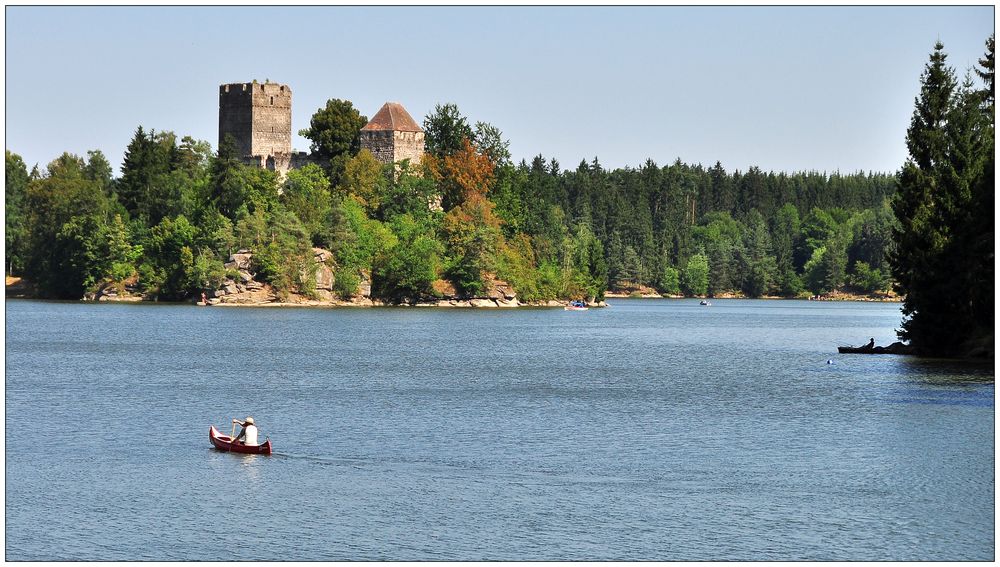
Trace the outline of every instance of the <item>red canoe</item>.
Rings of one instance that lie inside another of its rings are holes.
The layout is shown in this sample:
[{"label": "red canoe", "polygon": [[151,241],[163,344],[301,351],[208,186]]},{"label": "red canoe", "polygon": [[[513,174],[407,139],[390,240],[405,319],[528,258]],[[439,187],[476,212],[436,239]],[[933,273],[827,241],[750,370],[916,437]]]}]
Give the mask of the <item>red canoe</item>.
[{"label": "red canoe", "polygon": [[214,426],[210,426],[210,430],[209,435],[211,443],[219,450],[241,453],[252,454],[271,454],[271,443],[268,438],[263,444],[254,446],[249,446],[238,443],[233,443],[232,438],[221,434]]}]

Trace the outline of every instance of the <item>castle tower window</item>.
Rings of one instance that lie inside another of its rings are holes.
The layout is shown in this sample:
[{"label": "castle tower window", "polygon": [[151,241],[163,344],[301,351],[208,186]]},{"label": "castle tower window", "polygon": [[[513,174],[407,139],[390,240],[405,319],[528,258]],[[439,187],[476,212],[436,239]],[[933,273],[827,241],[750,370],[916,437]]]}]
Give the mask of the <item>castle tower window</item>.
[{"label": "castle tower window", "polygon": [[274,103],[274,98],[272,95],[270,98],[270,104],[273,105]]}]

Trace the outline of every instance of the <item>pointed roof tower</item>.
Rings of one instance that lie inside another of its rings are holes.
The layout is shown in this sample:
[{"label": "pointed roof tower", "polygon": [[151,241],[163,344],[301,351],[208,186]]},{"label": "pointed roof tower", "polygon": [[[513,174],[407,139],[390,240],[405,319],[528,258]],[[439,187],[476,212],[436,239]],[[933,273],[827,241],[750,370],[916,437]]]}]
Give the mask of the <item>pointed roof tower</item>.
[{"label": "pointed roof tower", "polygon": [[362,131],[390,131],[413,132],[423,132],[421,129],[401,104],[396,102],[387,102],[381,108],[362,129]]}]

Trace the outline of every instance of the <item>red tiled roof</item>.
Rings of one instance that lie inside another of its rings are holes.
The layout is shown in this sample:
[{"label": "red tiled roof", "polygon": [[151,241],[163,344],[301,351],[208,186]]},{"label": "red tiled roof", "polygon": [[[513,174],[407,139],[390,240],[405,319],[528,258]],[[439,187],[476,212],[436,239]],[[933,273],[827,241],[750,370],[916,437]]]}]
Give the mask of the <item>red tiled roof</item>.
[{"label": "red tiled roof", "polygon": [[413,119],[401,104],[394,102],[387,102],[382,107],[361,130],[377,130],[381,131],[385,130],[415,132],[422,132],[422,130]]}]

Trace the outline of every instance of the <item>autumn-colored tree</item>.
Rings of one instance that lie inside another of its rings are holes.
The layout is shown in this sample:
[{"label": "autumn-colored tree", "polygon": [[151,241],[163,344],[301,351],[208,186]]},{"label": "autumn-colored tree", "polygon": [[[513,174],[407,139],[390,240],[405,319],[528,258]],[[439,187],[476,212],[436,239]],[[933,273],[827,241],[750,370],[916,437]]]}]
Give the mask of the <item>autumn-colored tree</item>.
[{"label": "autumn-colored tree", "polygon": [[476,295],[485,289],[484,272],[494,271],[496,256],[504,240],[500,228],[501,222],[494,212],[495,205],[487,196],[493,181],[493,164],[487,156],[479,152],[465,139],[460,150],[443,158],[429,157],[426,162],[426,168],[429,174],[437,183],[443,197],[443,206],[447,212],[442,220],[442,231],[448,250],[450,262],[448,272],[450,278],[456,286],[466,294]]},{"label": "autumn-colored tree", "polygon": [[467,201],[472,196],[486,197],[494,181],[494,166],[487,155],[478,151],[468,140],[464,140],[459,151],[441,158],[430,155],[424,156],[423,162],[430,175],[437,183],[442,195],[442,206],[446,212]]}]

